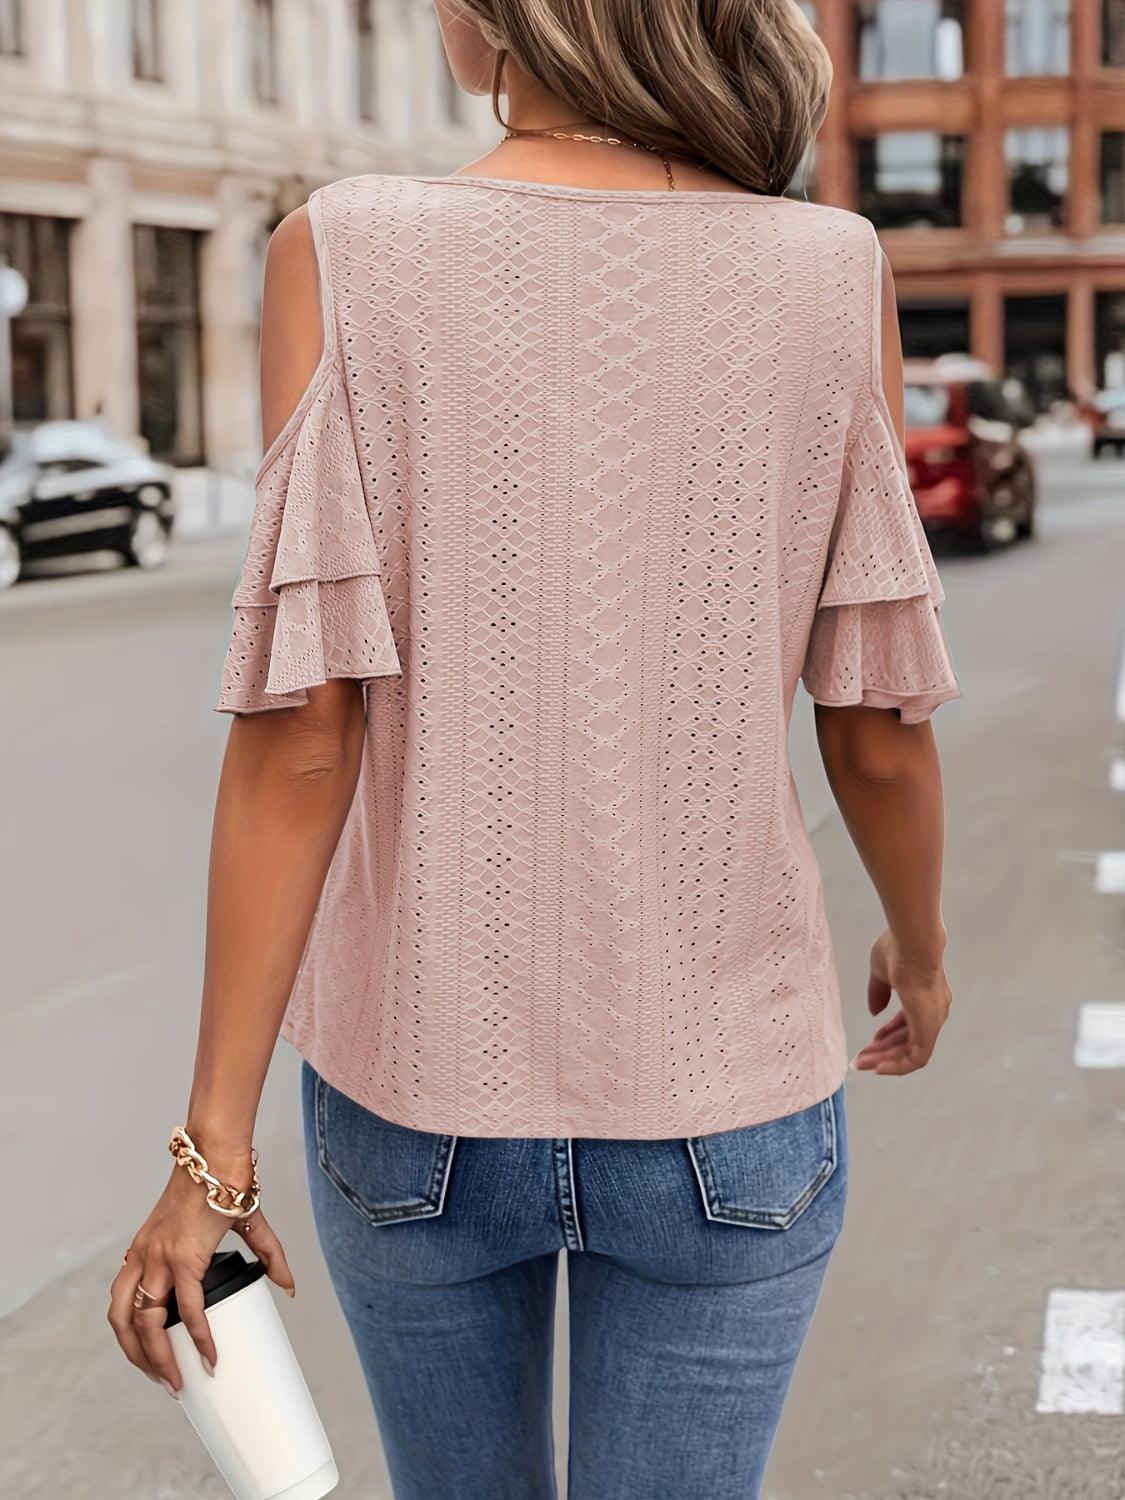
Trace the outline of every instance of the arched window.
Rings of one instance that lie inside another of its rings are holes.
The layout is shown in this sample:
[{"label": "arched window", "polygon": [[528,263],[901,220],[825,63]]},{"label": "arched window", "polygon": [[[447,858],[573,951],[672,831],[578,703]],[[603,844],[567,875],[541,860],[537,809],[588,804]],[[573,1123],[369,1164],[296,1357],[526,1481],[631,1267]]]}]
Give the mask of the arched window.
[{"label": "arched window", "polygon": [[362,121],[377,121],[379,117],[378,100],[378,61],[377,0],[354,0],[354,21],[356,40],[357,95],[357,113]]},{"label": "arched window", "polygon": [[134,78],[144,81],[157,82],[163,80],[163,66],[160,21],[160,0],[131,0],[132,64]]},{"label": "arched window", "polygon": [[278,100],[276,28],[274,0],[250,0],[250,57],[251,79],[254,97],[259,104],[275,104]]}]

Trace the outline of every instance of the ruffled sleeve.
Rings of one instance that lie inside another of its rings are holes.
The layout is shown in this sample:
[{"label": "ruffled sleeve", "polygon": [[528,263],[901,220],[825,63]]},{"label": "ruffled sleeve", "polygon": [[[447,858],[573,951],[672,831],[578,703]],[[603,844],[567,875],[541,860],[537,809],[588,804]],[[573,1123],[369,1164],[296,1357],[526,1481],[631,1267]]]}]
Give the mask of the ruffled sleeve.
[{"label": "ruffled sleeve", "polygon": [[[248,548],[233,598],[234,622],[216,707],[221,712],[244,713],[305,704],[308,689],[332,678],[369,679],[401,672],[381,583],[375,536],[367,504],[343,375],[329,334],[324,355],[304,395],[263,460],[255,480],[256,500]],[[318,250],[323,250],[318,218]]]},{"label": "ruffled sleeve", "polygon": [[897,710],[905,723],[927,719],[938,706],[960,695],[939,613],[944,595],[910,488],[905,458],[881,388],[867,392],[852,424],[846,447],[840,497],[802,675],[803,684],[816,702],[829,706],[863,705]]}]

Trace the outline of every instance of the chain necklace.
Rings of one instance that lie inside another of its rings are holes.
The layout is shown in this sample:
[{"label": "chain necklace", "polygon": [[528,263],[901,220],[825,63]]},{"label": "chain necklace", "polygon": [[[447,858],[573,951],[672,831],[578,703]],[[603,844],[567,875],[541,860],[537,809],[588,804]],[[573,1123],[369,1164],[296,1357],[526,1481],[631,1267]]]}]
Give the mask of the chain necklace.
[{"label": "chain necklace", "polygon": [[664,166],[669,191],[676,189],[670,162],[666,153],[660,147],[611,135],[600,135],[588,132],[572,132],[562,127],[522,128],[509,126],[498,144],[517,136],[536,136],[553,139],[566,139],[584,142],[600,143],[615,146],[625,145],[651,152],[660,156]]}]

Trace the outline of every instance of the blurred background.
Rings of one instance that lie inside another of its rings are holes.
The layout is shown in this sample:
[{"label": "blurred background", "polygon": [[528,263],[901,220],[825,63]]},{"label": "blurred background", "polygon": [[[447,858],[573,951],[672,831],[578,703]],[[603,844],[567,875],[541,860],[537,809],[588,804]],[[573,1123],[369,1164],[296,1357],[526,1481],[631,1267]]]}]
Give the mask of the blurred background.
[{"label": "blurred background", "polygon": [[[851,1079],[852,1205],[770,1468],[769,1500],[1124,1500],[1125,1479],[1125,690],[1120,642],[1125,585],[1125,0],[827,0],[802,6],[832,52],[836,81],[825,127],[790,193],[870,216],[895,271],[907,372],[907,461],[949,595],[944,614],[965,696],[937,716],[950,806],[947,918],[957,1009],[935,1066],[912,1081]],[[167,1173],[164,1141],[184,1109],[195,1035],[210,807],[227,723],[212,711],[259,458],[257,344],[262,265],[270,230],[318,184],[362,171],[446,173],[488,150],[499,134],[486,101],[453,86],[428,0],[0,0],[0,670],[4,686],[0,1046],[6,1063],[0,1165],[9,1209],[0,1318],[4,1494],[58,1500],[217,1496],[226,1493],[178,1409],[120,1359],[104,1317],[110,1279]],[[388,1496],[373,1418],[315,1246],[300,1155],[295,1054],[279,1048],[258,1131],[267,1201],[295,1268],[299,1297],[284,1313],[341,1462],[341,1497]],[[791,752],[826,884],[853,1051],[868,1037],[864,963],[880,917],[820,776],[807,702],[795,714]]]}]

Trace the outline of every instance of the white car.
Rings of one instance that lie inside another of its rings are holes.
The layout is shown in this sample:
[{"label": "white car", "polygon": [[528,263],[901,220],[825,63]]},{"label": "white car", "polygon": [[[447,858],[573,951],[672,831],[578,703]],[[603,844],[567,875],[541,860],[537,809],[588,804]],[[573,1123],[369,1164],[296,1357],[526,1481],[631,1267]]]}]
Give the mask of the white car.
[{"label": "white car", "polygon": [[0,589],[15,584],[26,564],[45,559],[58,559],[107,550],[117,552],[127,564],[143,568],[159,567],[166,559],[174,517],[173,470],[106,431],[98,422],[51,421],[26,431],[16,430],[0,453]]},{"label": "white car", "polygon": [[1098,459],[1102,452],[1115,451],[1118,457],[1125,457],[1125,388],[1119,387],[1101,391],[1093,399],[1094,416],[1093,456]]}]

